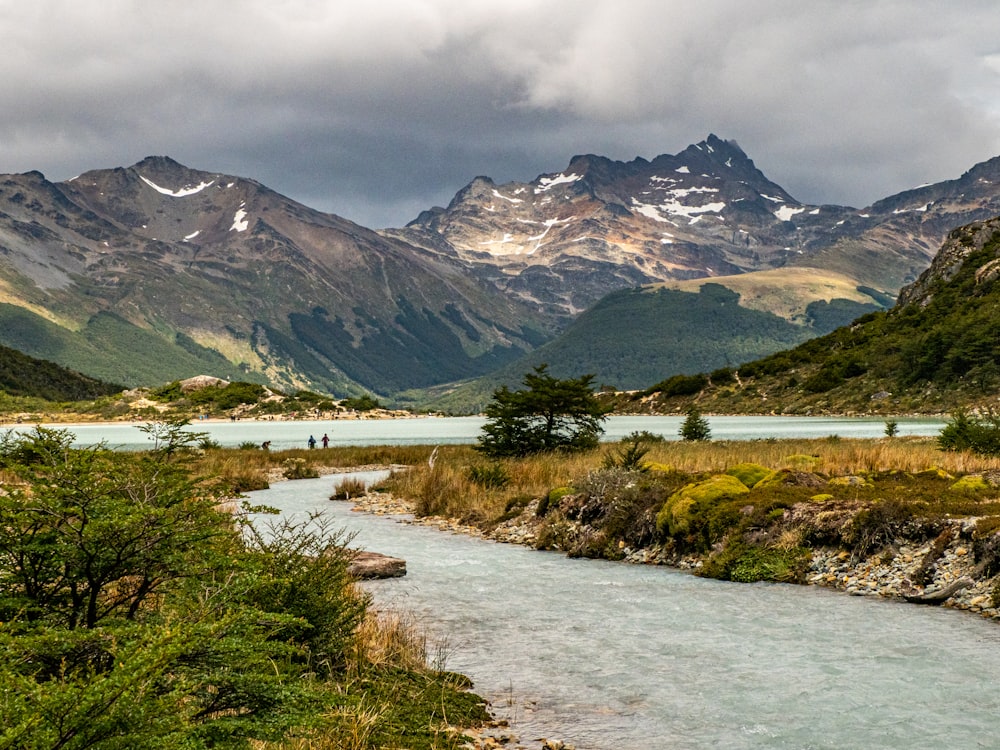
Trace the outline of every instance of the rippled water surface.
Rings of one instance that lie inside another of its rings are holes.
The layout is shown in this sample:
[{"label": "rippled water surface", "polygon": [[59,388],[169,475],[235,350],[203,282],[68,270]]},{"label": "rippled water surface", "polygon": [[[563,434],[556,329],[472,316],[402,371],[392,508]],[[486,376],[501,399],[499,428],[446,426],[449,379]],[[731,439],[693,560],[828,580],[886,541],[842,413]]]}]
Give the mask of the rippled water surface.
[{"label": "rippled water surface", "polygon": [[1000,674],[1000,627],[965,613],[848,596],[811,587],[732,584],[701,579],[664,568],[570,559],[517,546],[498,544],[351,512],[347,504],[327,501],[336,477],[282,483],[251,496],[291,514],[322,508],[357,535],[353,545],[407,559],[407,577],[368,584],[379,606],[397,606],[415,613],[452,669],[468,674],[499,716],[508,716],[521,738],[560,737],[584,750],[622,750],[640,748],[993,748],[1000,746],[1000,700],[995,677]]}]

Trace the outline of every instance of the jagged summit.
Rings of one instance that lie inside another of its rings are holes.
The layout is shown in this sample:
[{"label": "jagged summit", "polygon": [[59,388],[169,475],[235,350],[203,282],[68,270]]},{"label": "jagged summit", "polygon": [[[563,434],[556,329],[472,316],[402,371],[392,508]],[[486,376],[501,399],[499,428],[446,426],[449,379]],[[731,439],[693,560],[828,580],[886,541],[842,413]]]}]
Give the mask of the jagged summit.
[{"label": "jagged summit", "polygon": [[133,169],[145,169],[162,171],[171,170],[188,170],[188,167],[165,155],[151,155],[144,158],[132,166]]},{"label": "jagged summit", "polygon": [[624,162],[593,154],[575,154],[562,171],[542,174],[530,181],[499,184],[481,175],[457,193],[446,209],[427,210],[404,228],[384,233],[469,264],[505,292],[572,317],[612,290],[642,284],[749,273],[791,266],[846,271],[863,286],[891,298],[925,268],[949,229],[1000,211],[1000,158],[976,166],[960,179],[889,197],[864,210],[841,206],[803,204],[766,176],[736,142],[712,134],[677,153]]},{"label": "jagged summit", "polygon": [[[565,315],[574,315],[613,289],[672,279],[734,274],[780,266],[788,262],[795,246],[807,241],[818,210],[806,214],[806,208],[762,174],[736,143],[712,135],[677,154],[662,154],[651,161],[638,157],[626,163],[593,154],[576,154],[562,171],[542,174],[531,181],[499,185],[487,177],[477,177],[455,195],[447,208],[425,212],[403,229],[386,232],[427,248],[451,248],[452,254],[479,266],[505,288],[530,302],[556,306]],[[842,218],[836,211],[827,211],[825,226]],[[498,277],[489,267],[502,271]]]}]

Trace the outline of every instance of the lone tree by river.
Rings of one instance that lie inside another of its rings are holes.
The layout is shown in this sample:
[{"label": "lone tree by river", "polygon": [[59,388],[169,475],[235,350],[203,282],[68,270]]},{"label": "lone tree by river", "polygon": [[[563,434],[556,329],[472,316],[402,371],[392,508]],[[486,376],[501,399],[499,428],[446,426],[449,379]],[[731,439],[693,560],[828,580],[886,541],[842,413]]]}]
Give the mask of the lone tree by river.
[{"label": "lone tree by river", "polygon": [[523,381],[524,389],[511,391],[506,385],[497,389],[485,411],[487,418],[477,445],[479,451],[490,457],[516,457],[557,450],[584,450],[596,447],[604,429],[602,424],[607,411],[596,399],[592,387],[593,375],[585,375],[578,378],[558,379],[550,375],[546,364],[541,364],[525,375]]}]

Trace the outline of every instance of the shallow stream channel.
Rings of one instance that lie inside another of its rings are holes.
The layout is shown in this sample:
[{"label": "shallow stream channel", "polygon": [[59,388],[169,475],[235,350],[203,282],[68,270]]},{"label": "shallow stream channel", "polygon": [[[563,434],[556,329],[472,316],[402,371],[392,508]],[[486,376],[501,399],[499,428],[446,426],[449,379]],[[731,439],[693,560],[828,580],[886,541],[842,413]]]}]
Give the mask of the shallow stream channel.
[{"label": "shallow stream channel", "polygon": [[[958,611],[850,596],[816,587],[718,582],[667,568],[584,560],[454,534],[388,517],[351,512],[351,504],[328,499],[340,476],[277,483],[269,490],[249,493],[249,499],[298,516],[318,509],[353,537],[351,546],[406,559],[408,574],[403,578],[366,583],[378,607],[408,611],[429,635],[431,657],[470,677],[497,717],[506,719],[524,744],[540,737],[559,738],[581,750],[630,750],[649,748],[921,749],[1000,747],[1000,626]],[[351,474],[372,483],[385,473]]]}]

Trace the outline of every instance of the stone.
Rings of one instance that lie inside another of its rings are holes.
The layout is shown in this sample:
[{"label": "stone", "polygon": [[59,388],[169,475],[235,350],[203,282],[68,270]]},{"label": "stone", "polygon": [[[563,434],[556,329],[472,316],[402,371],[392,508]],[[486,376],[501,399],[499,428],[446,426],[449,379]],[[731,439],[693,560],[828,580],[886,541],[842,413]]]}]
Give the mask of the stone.
[{"label": "stone", "polygon": [[405,560],[378,553],[365,551],[354,551],[351,556],[351,560],[348,566],[348,574],[357,579],[361,580],[382,579],[400,577],[406,575],[406,564]]}]

